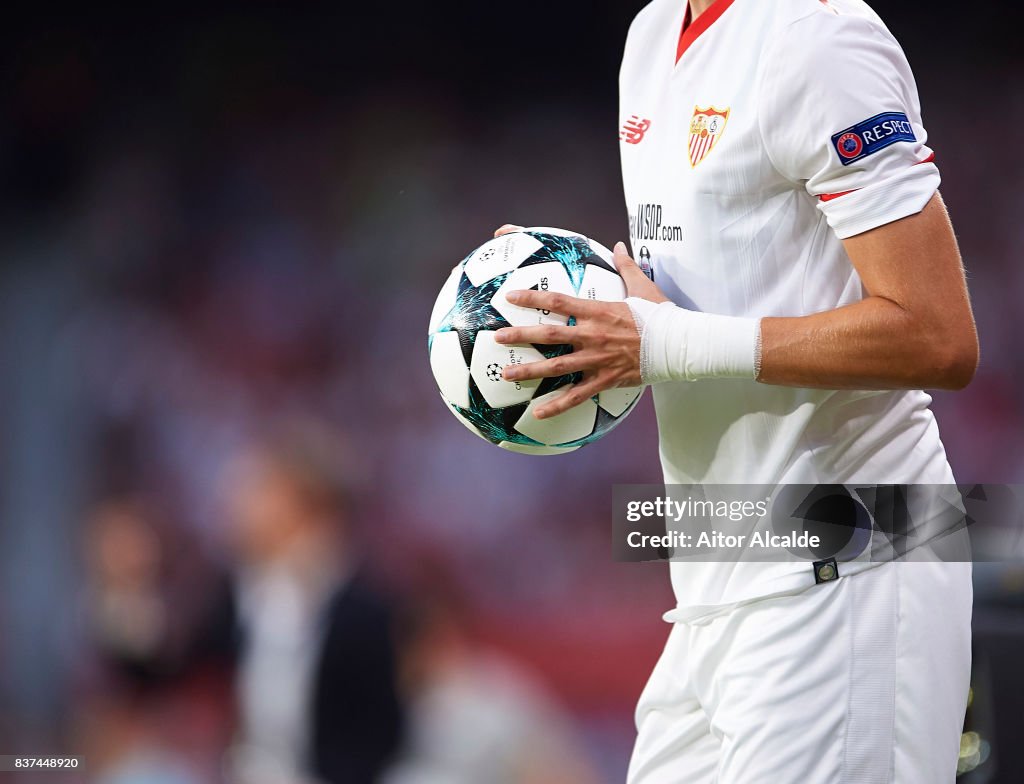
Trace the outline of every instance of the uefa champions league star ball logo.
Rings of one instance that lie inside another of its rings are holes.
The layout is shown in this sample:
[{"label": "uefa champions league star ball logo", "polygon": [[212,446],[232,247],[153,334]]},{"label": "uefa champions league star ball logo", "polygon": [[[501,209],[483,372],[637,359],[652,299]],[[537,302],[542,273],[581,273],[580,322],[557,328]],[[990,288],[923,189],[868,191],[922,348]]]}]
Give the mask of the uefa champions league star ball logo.
[{"label": "uefa champions league star ball logo", "polygon": [[502,379],[502,367],[497,363],[491,363],[487,367],[486,372],[487,378],[494,383]]}]

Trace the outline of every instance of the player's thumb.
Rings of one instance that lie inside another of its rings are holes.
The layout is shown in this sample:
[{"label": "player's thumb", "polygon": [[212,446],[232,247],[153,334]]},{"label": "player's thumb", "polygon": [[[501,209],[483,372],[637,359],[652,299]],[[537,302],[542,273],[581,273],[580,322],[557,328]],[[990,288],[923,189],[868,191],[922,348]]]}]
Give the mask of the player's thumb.
[{"label": "player's thumb", "polygon": [[613,255],[616,268],[620,274],[626,286],[627,296],[634,296],[656,302],[662,302],[668,299],[628,254],[625,244],[621,241],[616,243],[613,249]]}]

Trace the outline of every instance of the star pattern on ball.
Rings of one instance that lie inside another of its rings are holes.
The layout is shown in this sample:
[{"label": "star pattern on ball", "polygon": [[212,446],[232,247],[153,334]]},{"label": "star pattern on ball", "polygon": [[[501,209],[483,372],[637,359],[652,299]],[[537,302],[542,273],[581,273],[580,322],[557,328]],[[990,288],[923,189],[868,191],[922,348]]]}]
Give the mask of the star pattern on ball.
[{"label": "star pattern on ball", "polygon": [[[475,286],[465,272],[466,264],[475,257],[472,252],[461,262],[462,271],[450,309],[440,320],[434,333],[455,332],[458,337],[458,348],[467,367],[471,366],[478,332],[491,331],[510,326],[506,319],[490,302],[515,270],[498,274]],[[576,296],[580,296],[588,266],[595,265],[617,275],[615,268],[595,251],[589,240],[584,236],[556,234],[538,230],[523,232],[541,245],[514,269],[555,262],[562,266]],[[453,411],[491,443],[508,443],[529,446],[545,446],[518,430],[517,424],[526,411],[529,403],[518,403],[493,409],[483,397],[476,378],[471,375],[467,378],[468,407],[448,401]],[[593,431],[581,438],[558,444],[559,447],[576,448],[597,439],[621,418],[604,411],[595,395],[596,415]],[[543,379],[532,394],[533,399],[581,380],[581,372]],[[489,385],[503,383],[503,367],[500,360],[487,363],[478,381]],[[533,347],[547,359],[572,352],[571,345],[538,345]],[[496,246],[485,250],[493,254],[499,251]],[[575,325],[575,319],[569,314],[568,325]]]},{"label": "star pattern on ball", "polygon": [[535,252],[531,258],[524,262],[521,266],[527,266],[555,261],[561,264],[566,271],[575,292],[579,295],[587,265],[596,265],[614,273],[615,269],[595,253],[585,237],[556,235],[537,232],[526,232],[542,243],[542,248]]}]

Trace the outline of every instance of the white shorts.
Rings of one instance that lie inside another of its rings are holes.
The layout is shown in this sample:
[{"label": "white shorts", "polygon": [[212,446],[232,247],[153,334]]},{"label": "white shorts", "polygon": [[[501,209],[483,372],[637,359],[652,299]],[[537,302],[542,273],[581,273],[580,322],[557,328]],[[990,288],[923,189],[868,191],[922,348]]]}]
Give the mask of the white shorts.
[{"label": "white shorts", "polygon": [[638,736],[628,772],[630,784],[953,784],[970,679],[972,586],[970,563],[890,563],[795,594],[773,597],[739,606],[705,621],[674,624],[664,651],[640,699],[636,715]]}]

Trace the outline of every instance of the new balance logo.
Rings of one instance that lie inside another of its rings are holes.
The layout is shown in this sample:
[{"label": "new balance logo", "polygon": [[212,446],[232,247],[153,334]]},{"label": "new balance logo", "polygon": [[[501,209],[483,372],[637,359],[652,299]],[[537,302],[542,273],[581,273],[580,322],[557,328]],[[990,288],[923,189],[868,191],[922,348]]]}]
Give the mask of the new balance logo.
[{"label": "new balance logo", "polygon": [[632,115],[625,123],[619,135],[620,140],[630,144],[638,144],[644,137],[651,124],[650,119],[641,119],[636,115]]}]

